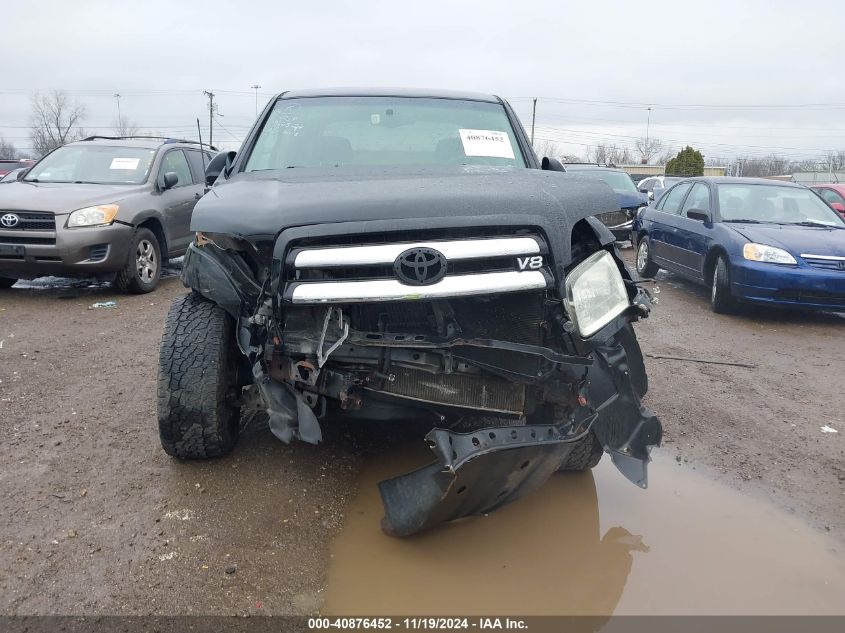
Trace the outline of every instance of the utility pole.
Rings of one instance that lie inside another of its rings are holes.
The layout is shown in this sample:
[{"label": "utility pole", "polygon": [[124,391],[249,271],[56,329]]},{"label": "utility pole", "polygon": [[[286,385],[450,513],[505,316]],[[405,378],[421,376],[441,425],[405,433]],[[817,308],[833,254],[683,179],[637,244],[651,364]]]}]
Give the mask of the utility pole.
[{"label": "utility pole", "polygon": [[647,121],[646,142],[646,148],[648,145],[649,138],[650,120],[650,114],[652,110],[651,106],[650,106],[646,109],[648,110]]},{"label": "utility pole", "polygon": [[208,110],[209,108],[209,145],[213,145],[213,118],[215,110],[215,106],[214,101],[215,93],[208,91],[203,91],[203,94],[207,96],[209,101]]},{"label": "utility pole", "polygon": [[121,96],[118,92],[113,95],[116,100],[118,112],[118,131],[121,131],[123,127],[122,116],[121,114],[120,101]]},{"label": "utility pole", "polygon": [[533,100],[532,116],[531,137],[531,143],[533,148],[534,142],[535,121],[536,115],[536,109],[537,99],[536,96]]},{"label": "utility pole", "polygon": [[258,90],[263,86],[257,85],[259,84],[255,84],[249,87],[254,90],[255,90],[255,112],[257,118],[258,108]]}]

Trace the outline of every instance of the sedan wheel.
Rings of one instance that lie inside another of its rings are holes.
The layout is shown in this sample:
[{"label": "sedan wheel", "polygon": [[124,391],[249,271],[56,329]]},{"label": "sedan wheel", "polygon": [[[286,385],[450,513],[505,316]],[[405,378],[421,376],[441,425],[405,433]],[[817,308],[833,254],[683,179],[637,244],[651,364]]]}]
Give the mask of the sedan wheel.
[{"label": "sedan wheel", "polygon": [[655,276],[660,269],[650,258],[650,243],[647,236],[643,236],[640,241],[637,251],[636,266],[637,271],[640,276],[650,278]]}]

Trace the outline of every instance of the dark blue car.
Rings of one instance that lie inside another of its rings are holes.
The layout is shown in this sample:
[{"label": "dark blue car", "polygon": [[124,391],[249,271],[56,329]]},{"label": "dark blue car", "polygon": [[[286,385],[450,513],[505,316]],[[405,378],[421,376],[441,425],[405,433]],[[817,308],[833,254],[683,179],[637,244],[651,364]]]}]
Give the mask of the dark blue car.
[{"label": "dark blue car", "polygon": [[662,268],[712,287],[711,306],[715,312],[730,312],[741,302],[825,310],[845,310],[845,222],[813,191],[797,184],[752,178],[691,178],[675,185],[637,217],[632,228],[632,241],[637,250],[636,269],[642,277],[652,277]]}]

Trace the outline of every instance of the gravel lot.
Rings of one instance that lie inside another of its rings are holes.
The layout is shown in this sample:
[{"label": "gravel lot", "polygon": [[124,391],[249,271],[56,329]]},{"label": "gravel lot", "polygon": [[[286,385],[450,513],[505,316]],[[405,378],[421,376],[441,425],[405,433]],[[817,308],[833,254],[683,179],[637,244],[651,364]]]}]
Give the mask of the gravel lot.
[{"label": "gravel lot", "polygon": [[[325,446],[283,445],[256,423],[248,429],[233,456],[207,463],[178,463],[160,451],[155,423],[155,374],[162,323],[171,299],[186,290],[172,277],[147,296],[118,296],[108,288],[78,288],[68,285],[3,291],[0,300],[0,614],[311,613],[323,602],[331,542],[345,523],[344,514],[356,493],[356,478],[368,457],[384,448],[383,427],[330,428]],[[652,317],[637,327],[646,354],[748,364],[753,368],[646,357],[651,387],[647,402],[661,417],[665,428],[666,458],[711,473],[724,484],[751,495],[766,496],[807,523],[815,534],[845,543],[845,398],[842,394],[842,369],[845,365],[845,319],[842,315],[774,313],[758,309],[733,318],[710,313],[705,290],[663,273],[658,280],[660,302]],[[88,309],[93,302],[115,299],[117,308]],[[826,424],[840,433],[823,433]]]}]

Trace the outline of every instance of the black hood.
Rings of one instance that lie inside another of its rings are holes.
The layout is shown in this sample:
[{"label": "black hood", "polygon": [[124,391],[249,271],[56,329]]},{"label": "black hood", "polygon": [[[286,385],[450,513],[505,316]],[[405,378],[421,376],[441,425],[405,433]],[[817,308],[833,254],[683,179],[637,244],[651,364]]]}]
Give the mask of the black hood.
[{"label": "black hood", "polygon": [[569,236],[573,223],[582,218],[618,209],[618,197],[606,183],[558,172],[523,169],[480,167],[459,167],[447,169],[292,169],[284,171],[240,173],[227,180],[221,179],[195,207],[191,230],[253,238],[275,236],[288,229],[318,225],[346,223],[357,225],[371,223],[374,230],[455,226],[536,226],[542,228],[551,242],[563,247],[563,261],[569,260]]}]

